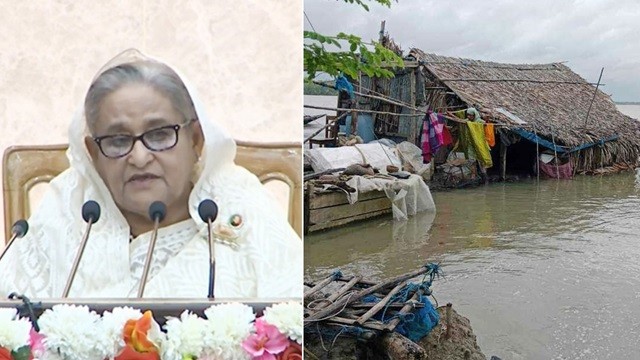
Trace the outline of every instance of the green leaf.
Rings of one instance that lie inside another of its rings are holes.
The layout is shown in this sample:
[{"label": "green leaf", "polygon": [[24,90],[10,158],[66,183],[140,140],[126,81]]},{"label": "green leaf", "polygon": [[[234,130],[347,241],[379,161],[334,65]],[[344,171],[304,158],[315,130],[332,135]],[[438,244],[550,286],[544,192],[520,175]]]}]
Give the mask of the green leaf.
[{"label": "green leaf", "polygon": [[29,360],[31,353],[30,347],[28,346],[24,346],[20,348],[11,352],[11,353],[13,360]]}]

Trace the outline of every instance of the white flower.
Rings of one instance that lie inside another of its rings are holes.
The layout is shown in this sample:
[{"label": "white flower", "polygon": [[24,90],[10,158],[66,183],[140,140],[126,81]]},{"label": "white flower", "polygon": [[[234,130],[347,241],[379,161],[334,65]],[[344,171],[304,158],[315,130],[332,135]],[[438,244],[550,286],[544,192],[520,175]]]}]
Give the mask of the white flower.
[{"label": "white flower", "polygon": [[25,319],[16,319],[17,310],[13,308],[0,308],[0,347],[3,347],[13,351],[29,344],[29,335],[31,328],[31,323]]},{"label": "white flower", "polygon": [[107,357],[111,358],[120,353],[125,345],[123,333],[124,327],[128,320],[139,320],[142,316],[142,311],[128,307],[116,307],[111,312],[105,311],[102,318],[102,330],[109,342],[109,346],[107,349]]},{"label": "white flower", "polygon": [[251,333],[255,319],[255,315],[252,308],[246,305],[239,303],[231,303],[213,306],[204,311],[207,318],[207,329],[205,335],[205,343],[206,345],[204,357],[227,359],[231,360],[250,359],[249,354],[242,348],[241,344]]},{"label": "white flower", "polygon": [[51,310],[47,310],[39,317],[40,333],[45,336],[46,358],[59,358],[54,354],[58,353],[60,358],[68,360],[104,360],[110,348],[110,340],[106,335],[104,331],[100,331],[101,327],[100,316],[93,311],[89,311],[88,307],[62,304],[57,304]]},{"label": "white flower", "polygon": [[207,329],[207,321],[188,311],[184,311],[179,318],[169,318],[164,327],[167,332],[167,339],[164,345],[163,354],[163,359],[182,359],[186,354],[194,357],[201,357],[204,352],[205,346],[205,336]]},{"label": "white flower", "polygon": [[298,343],[302,345],[303,323],[303,307],[301,303],[293,301],[283,303],[275,304],[265,309],[263,317],[264,321],[277,327],[279,331]]}]

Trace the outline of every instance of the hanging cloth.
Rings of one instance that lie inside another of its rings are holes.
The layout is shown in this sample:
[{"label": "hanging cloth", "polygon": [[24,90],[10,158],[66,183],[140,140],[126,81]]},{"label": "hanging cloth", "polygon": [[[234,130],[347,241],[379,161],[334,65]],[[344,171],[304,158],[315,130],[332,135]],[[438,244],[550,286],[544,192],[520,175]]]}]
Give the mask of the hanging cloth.
[{"label": "hanging cloth", "polygon": [[429,112],[429,142],[431,150],[431,154],[435,154],[442,145],[442,125],[438,121],[437,113]]},{"label": "hanging cloth", "polygon": [[443,146],[447,146],[453,143],[452,136],[449,130],[446,126],[446,120],[443,114],[437,114],[438,120],[439,125],[440,123],[441,135],[441,145]]},{"label": "hanging cloth", "polygon": [[490,147],[494,147],[495,145],[495,141],[494,124],[489,123],[485,123],[485,135],[487,142]]},{"label": "hanging cloth", "polygon": [[423,163],[428,164],[431,160],[431,155],[432,157],[431,148],[429,142],[429,118],[426,114],[424,118],[423,118],[421,134],[421,146],[423,159]]},{"label": "hanging cloth", "polygon": [[474,122],[469,121],[466,123],[468,132],[468,139],[473,148],[477,159],[484,168],[488,168],[492,167],[492,160],[489,147],[485,136],[484,127],[484,123]]}]

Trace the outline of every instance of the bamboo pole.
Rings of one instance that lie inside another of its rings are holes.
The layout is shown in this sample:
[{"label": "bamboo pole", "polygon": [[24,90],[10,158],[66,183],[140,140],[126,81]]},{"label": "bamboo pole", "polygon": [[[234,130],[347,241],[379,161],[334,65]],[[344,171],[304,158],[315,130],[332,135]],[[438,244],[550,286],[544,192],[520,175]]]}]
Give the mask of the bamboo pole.
[{"label": "bamboo pole", "polygon": [[424,115],[415,114],[417,115],[396,113],[380,111],[369,110],[359,109],[356,110],[348,108],[334,108],[317,106],[309,105],[304,105],[305,108],[319,109],[326,110],[340,111],[349,112],[355,111],[359,113],[383,114],[399,116],[413,117],[417,116],[420,117]]},{"label": "bamboo pole", "polygon": [[588,120],[590,112],[593,102],[595,99],[597,92],[598,89],[600,85],[600,83],[604,69],[604,67],[602,67],[600,75],[591,101],[589,106],[585,121],[585,125],[584,126],[586,127]]},{"label": "bamboo pole", "polygon": [[315,132],[307,138],[305,139],[303,143],[305,143],[312,139],[315,136],[321,132],[329,126],[340,120],[346,116],[347,114],[348,113],[343,113],[343,114],[339,116],[332,120],[329,120],[325,126]]},{"label": "bamboo pole", "polygon": [[[412,108],[416,105],[416,72],[415,70],[411,72],[410,79],[410,94]],[[411,141],[415,146],[417,143],[418,136],[417,133],[417,124],[418,118],[411,118],[410,125],[410,131]],[[413,108],[411,109],[411,115],[415,115],[417,109]]]},{"label": "bamboo pole", "polygon": [[313,287],[306,292],[304,294],[304,299],[306,299],[313,294],[317,292],[326,286],[333,281],[334,281],[336,276],[333,274],[321,281]]},{"label": "bamboo pole", "polygon": [[[590,86],[595,84],[585,82],[567,81],[552,81],[524,79],[479,79],[457,78],[453,78],[449,79],[439,79],[444,82],[448,81],[455,82],[461,81],[459,82],[526,82],[548,84],[569,84],[588,85]],[[606,84],[599,84],[603,86]]]},{"label": "bamboo pole", "polygon": [[[540,160],[539,153],[539,143],[540,142],[536,141],[536,170],[537,180],[539,183],[540,177],[540,168],[539,164]],[[536,137],[537,138],[538,137],[536,129],[534,124],[533,130]]]},{"label": "bamboo pole", "polygon": [[341,287],[338,291],[333,294],[328,298],[326,299],[330,302],[332,302],[336,300],[348,291],[357,283],[362,280],[362,276],[354,276],[350,281]]},{"label": "bamboo pole", "polygon": [[398,292],[405,287],[407,281],[403,281],[394,288],[381,300],[377,304],[356,320],[356,323],[360,325],[364,324],[368,320],[382,309],[391,299]]},{"label": "bamboo pole", "polygon": [[552,141],[554,148],[554,157],[557,179],[559,179],[558,162],[559,158],[558,160],[557,154],[555,140],[553,130],[552,132]]},{"label": "bamboo pole", "polygon": [[[396,315],[406,314],[411,309],[415,307],[413,302],[418,301],[420,297],[423,293],[423,291],[420,287],[413,295],[408,303],[402,307]],[[388,322],[385,331],[393,331],[399,323],[401,319],[397,317]]]}]

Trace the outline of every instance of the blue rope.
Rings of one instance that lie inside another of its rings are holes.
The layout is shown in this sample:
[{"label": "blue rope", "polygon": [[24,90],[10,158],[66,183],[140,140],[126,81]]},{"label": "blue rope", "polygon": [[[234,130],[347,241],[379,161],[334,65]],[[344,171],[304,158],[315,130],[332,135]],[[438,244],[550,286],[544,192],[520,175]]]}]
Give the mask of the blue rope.
[{"label": "blue rope", "polygon": [[343,275],[341,271],[339,270],[337,270],[332,273],[332,276],[334,280],[342,277]]}]

